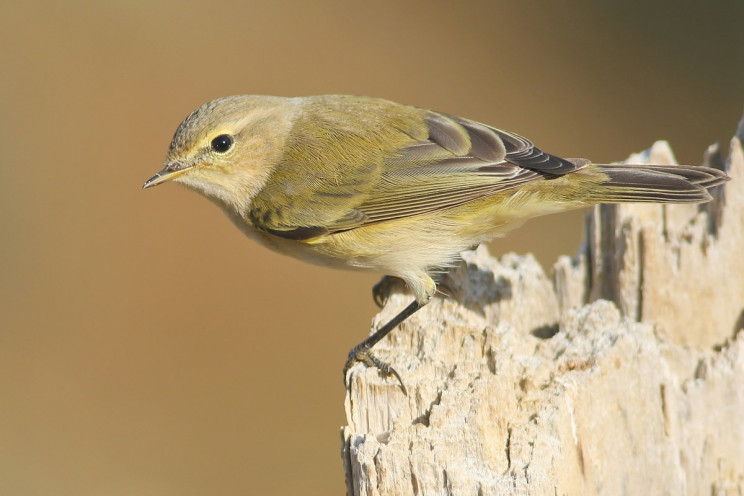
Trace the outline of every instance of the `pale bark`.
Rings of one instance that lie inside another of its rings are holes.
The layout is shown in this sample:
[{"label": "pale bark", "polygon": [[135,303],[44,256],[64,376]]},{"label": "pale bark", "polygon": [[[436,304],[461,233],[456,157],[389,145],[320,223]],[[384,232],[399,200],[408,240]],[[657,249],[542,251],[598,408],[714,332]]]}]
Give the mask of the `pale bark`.
[{"label": "pale bark", "polygon": [[[447,282],[457,298],[437,298],[375,347],[378,357],[390,361],[403,377],[409,394],[404,395],[394,379],[382,376],[374,369],[355,364],[345,404],[348,424],[343,430],[343,451],[349,495],[634,494],[744,494],[744,332],[744,197],[743,123],[724,163],[717,149],[710,148],[706,162],[727,169],[733,180],[715,191],[716,201],[706,205],[626,205],[597,207],[588,215],[586,240],[577,259],[560,258],[550,279],[531,256],[506,255],[495,261],[484,248],[463,254],[465,263],[453,271]],[[649,152],[631,158],[633,162],[669,163],[674,159],[665,143],[657,143]],[[403,289],[393,293],[375,323],[384,322],[411,301]]]}]

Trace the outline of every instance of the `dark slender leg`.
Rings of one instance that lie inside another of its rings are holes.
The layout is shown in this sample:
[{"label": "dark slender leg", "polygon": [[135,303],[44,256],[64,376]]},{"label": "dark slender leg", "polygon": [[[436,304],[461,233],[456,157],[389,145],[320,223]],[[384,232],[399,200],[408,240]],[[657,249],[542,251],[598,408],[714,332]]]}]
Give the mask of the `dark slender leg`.
[{"label": "dark slender leg", "polygon": [[354,362],[359,361],[371,367],[377,367],[382,373],[394,375],[399,382],[402,390],[406,394],[406,389],[400,376],[391,366],[375,357],[371,352],[371,348],[393,330],[397,326],[406,319],[423,307],[419,302],[415,300],[388,322],[366,339],[351,349],[350,353],[343,370],[345,381],[348,370]]}]

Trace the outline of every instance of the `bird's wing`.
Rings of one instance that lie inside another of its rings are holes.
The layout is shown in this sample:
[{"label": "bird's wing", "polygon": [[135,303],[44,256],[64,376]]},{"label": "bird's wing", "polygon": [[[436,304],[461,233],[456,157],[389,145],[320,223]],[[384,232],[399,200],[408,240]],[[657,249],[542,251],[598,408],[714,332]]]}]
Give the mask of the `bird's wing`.
[{"label": "bird's wing", "polygon": [[[355,147],[353,141],[335,155],[348,154],[347,160],[329,165],[327,160],[305,168],[312,173],[302,175],[285,174],[285,178],[276,177],[272,182],[273,197],[257,196],[252,205],[251,220],[258,228],[286,238],[305,240],[374,223],[407,217],[453,207],[543,178],[556,177],[586,166],[589,162],[581,159],[570,161],[543,152],[523,137],[469,120],[430,111],[419,111],[422,128],[417,128],[404,119],[391,126],[395,135],[406,137],[391,147],[385,147],[390,140],[377,135],[385,130],[369,128],[377,145]],[[329,146],[321,143],[305,142],[310,148],[297,157],[313,157],[313,147]],[[295,207],[292,201],[293,196],[304,198],[304,208]],[[343,139],[345,134],[328,131],[328,139]],[[370,143],[357,133],[363,145]]]},{"label": "bird's wing", "polygon": [[545,153],[521,136],[461,118],[430,112],[425,116],[429,133],[428,138],[405,147],[399,153],[386,161],[381,180],[374,194],[357,207],[365,216],[365,223],[378,222],[415,215],[463,204],[546,177],[557,177],[585,166],[590,162],[581,160],[573,162]]}]

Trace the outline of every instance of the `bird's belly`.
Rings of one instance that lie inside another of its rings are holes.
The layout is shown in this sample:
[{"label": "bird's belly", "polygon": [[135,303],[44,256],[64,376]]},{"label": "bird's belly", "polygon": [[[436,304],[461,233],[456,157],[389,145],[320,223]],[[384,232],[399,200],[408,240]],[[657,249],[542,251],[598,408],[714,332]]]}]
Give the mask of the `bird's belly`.
[{"label": "bird's belly", "polygon": [[327,235],[308,242],[301,242],[302,247],[287,246],[287,249],[300,259],[304,256],[317,257],[318,263],[335,267],[359,270],[370,270],[403,277],[407,274],[425,272],[450,266],[462,250],[467,249],[478,243],[456,233],[453,226],[432,224],[431,220],[418,217],[368,225],[347,231]]},{"label": "bird's belly", "polygon": [[411,274],[429,273],[450,266],[458,259],[461,252],[502,234],[519,225],[525,220],[510,209],[507,214],[502,213],[498,202],[491,205],[466,205],[443,212],[435,212],[372,224],[303,241],[284,238],[256,230],[243,219],[233,219],[240,229],[251,238],[276,252],[318,265],[341,269],[374,271],[405,278]]}]

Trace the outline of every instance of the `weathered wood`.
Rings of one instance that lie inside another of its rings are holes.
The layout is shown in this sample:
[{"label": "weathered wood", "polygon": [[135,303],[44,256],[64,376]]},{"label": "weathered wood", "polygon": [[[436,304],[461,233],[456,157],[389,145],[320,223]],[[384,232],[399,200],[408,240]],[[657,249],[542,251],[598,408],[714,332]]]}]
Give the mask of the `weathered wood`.
[{"label": "weathered wood", "polygon": [[[448,285],[457,298],[437,298],[375,347],[376,354],[394,365],[408,386],[406,397],[394,381],[358,364],[353,369],[345,403],[348,425],[343,428],[343,450],[349,495],[631,494],[744,494],[744,319],[744,157],[741,143],[743,123],[724,163],[715,147],[708,150],[707,163],[726,167],[733,180],[716,193],[716,201],[704,206],[619,205],[598,207],[588,216],[586,240],[577,259],[560,258],[550,279],[531,256],[507,255],[495,261],[484,248],[463,254],[465,262],[450,275]],[[659,142],[648,152],[631,158],[633,162],[667,163],[674,160],[667,145]],[[386,321],[411,300],[403,289],[393,293],[375,323]]]}]

